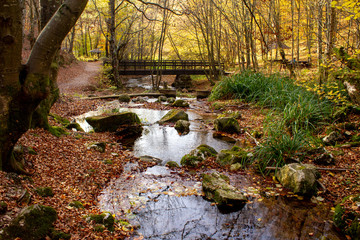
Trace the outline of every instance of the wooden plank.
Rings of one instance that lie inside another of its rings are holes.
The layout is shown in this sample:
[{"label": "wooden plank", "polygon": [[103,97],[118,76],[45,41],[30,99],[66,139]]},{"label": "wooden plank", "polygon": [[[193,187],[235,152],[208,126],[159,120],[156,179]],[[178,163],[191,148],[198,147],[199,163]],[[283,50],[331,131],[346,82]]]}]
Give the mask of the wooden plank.
[{"label": "wooden plank", "polygon": [[[131,97],[137,97],[141,96],[154,97],[165,96],[165,94],[161,93],[139,93],[135,94],[128,94],[130,98]],[[83,100],[89,100],[106,99],[118,98],[122,95],[107,95],[103,96],[91,97],[80,98]]]}]

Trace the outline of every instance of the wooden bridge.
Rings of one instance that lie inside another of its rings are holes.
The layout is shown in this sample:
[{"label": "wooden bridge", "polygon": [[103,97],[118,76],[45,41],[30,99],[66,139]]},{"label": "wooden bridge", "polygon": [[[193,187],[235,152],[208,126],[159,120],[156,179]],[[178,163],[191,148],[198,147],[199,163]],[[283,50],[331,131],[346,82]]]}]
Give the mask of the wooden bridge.
[{"label": "wooden bridge", "polygon": [[[154,75],[158,74],[165,75],[197,75],[214,74],[214,72],[211,72],[211,66],[209,62],[193,60],[166,60],[160,62],[156,61],[148,61],[121,61],[119,64],[119,75]],[[219,74],[224,73],[224,63],[216,63],[215,74]]]}]

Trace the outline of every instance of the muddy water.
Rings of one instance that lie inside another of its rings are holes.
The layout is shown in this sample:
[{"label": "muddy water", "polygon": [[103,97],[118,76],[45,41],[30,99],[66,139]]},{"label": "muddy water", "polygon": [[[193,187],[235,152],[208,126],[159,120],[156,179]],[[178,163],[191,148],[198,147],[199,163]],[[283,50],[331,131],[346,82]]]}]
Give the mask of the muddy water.
[{"label": "muddy water", "polygon": [[234,173],[230,178],[241,185],[236,186],[244,192],[249,198],[249,202],[238,211],[229,213],[225,213],[209,202],[203,199],[201,191],[201,183],[191,181],[164,167],[159,166],[144,173],[133,173],[130,169],[136,169],[136,163],[133,163],[122,177],[113,182],[104,190],[99,199],[101,209],[120,216],[126,215],[132,224],[139,227],[132,239],[140,236],[144,239],[177,239],[283,239],[341,239],[333,229],[331,223],[324,220],[329,218],[330,209],[322,204],[315,204],[309,201],[296,201],[286,197],[276,196],[270,192],[266,197],[250,184],[246,177]]}]

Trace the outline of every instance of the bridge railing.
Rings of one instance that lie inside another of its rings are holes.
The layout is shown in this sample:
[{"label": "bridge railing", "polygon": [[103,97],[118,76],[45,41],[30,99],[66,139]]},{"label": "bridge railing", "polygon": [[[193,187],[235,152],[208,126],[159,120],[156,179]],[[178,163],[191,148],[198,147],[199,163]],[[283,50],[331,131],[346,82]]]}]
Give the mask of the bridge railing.
[{"label": "bridge railing", "polygon": [[[119,69],[122,70],[152,70],[156,71],[157,69],[162,70],[203,70],[210,69],[211,65],[210,62],[195,60],[165,60],[160,62],[156,61],[142,60],[144,61],[120,61],[119,64]],[[215,66],[219,69],[223,70],[224,69],[224,65],[223,63],[215,62]]]}]

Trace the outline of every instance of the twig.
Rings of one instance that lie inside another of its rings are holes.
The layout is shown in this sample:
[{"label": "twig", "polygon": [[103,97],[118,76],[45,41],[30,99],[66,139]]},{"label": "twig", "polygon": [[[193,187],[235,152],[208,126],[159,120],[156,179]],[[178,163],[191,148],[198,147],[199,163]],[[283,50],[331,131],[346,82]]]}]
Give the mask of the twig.
[{"label": "twig", "polygon": [[324,193],[328,192],[327,191],[327,188],[318,180],[316,181],[319,186],[323,189]]},{"label": "twig", "polygon": [[249,132],[246,131],[245,133],[251,138],[252,138],[256,145],[258,146],[262,146],[256,139],[256,138],[252,136]]}]

